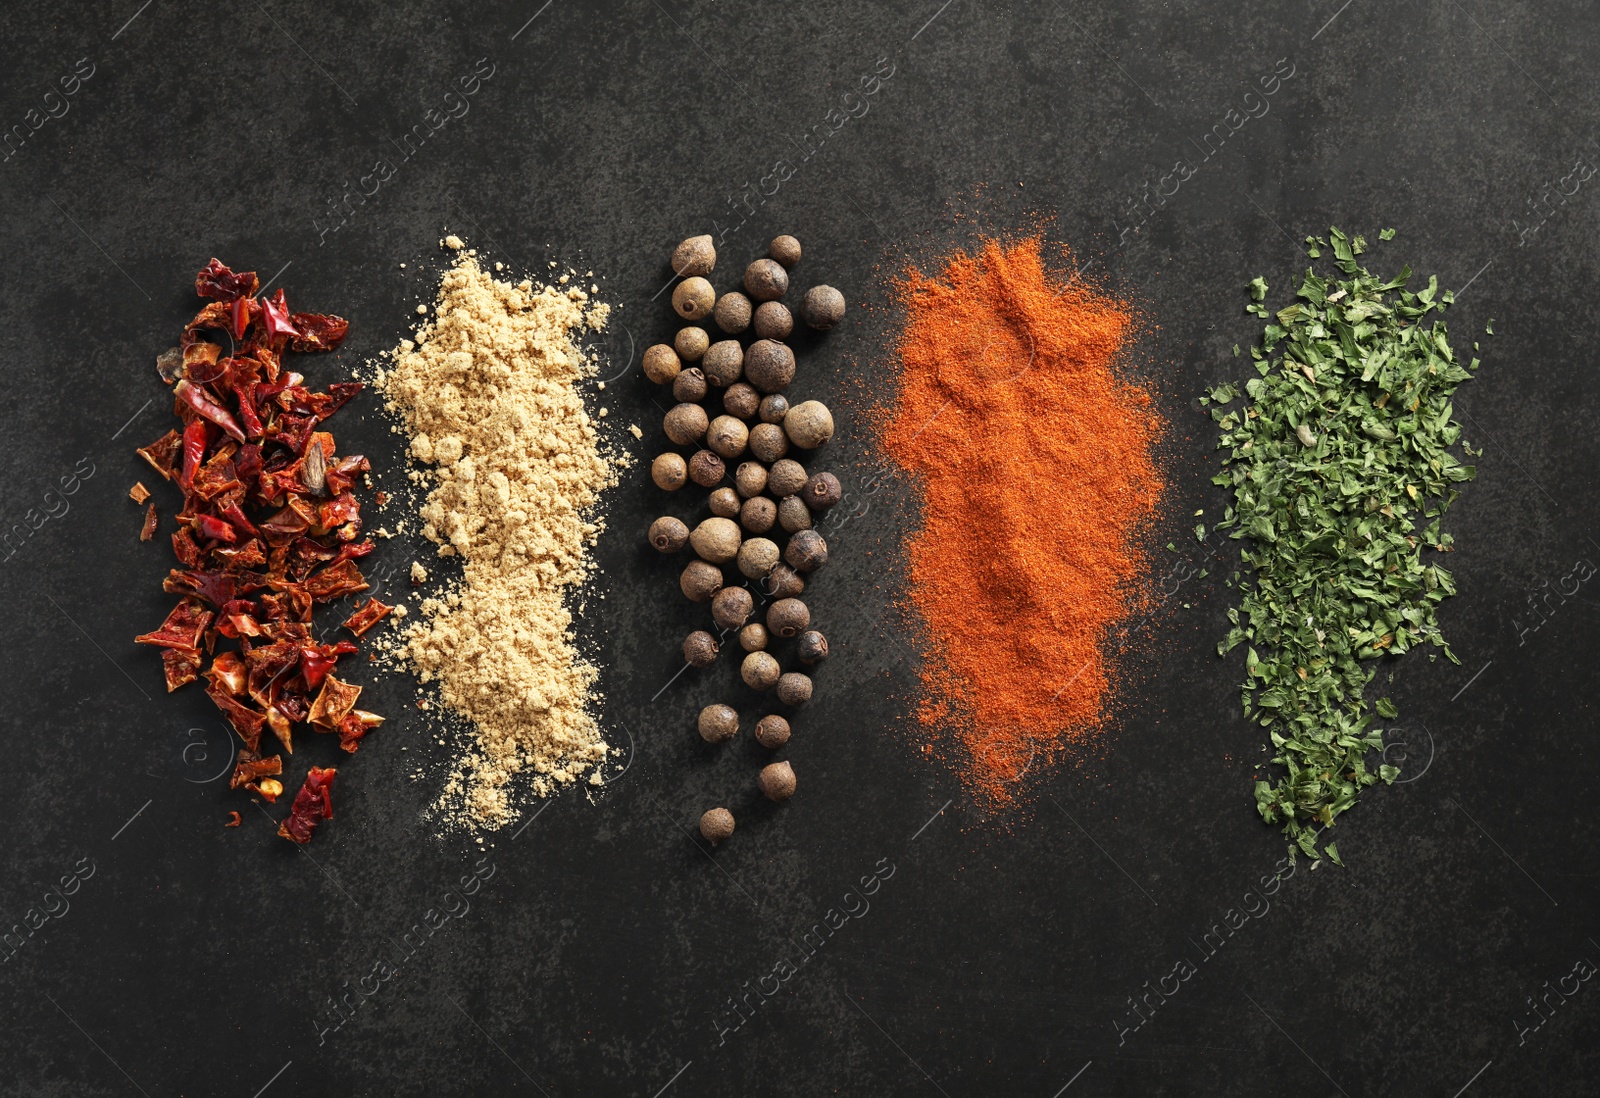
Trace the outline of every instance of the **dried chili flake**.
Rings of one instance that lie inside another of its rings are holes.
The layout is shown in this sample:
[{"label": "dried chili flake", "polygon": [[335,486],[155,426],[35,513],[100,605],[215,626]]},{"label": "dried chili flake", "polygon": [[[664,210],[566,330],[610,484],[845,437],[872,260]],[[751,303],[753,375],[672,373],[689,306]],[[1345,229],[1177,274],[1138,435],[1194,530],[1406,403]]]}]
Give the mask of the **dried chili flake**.
[{"label": "dried chili flake", "polygon": [[129,490],[129,498],[137,504],[142,504],[149,499],[150,495],[149,489],[140,482],[136,482]]},{"label": "dried chili flake", "polygon": [[198,649],[202,635],[212,619],[212,612],[205,610],[198,600],[186,598],[172,610],[159,629],[136,637],[135,643],[167,648]]},{"label": "dried chili flake", "polygon": [[198,296],[225,302],[251,297],[257,290],[260,283],[254,271],[234,272],[214,257],[196,274],[195,287]]},{"label": "dried chili flake", "polygon": [[357,636],[361,636],[391,612],[394,607],[382,603],[375,598],[369,598],[368,602],[353,613],[342,624],[344,628],[348,629]]},{"label": "dried chili flake", "polygon": [[353,710],[340,719],[337,730],[339,734],[341,748],[350,754],[358,750],[360,742],[367,733],[382,723],[384,718],[376,714],[361,710]]},{"label": "dried chili flake", "polygon": [[299,338],[301,333],[290,318],[284,290],[280,287],[273,297],[262,301],[262,317],[265,334],[269,343],[281,338],[294,339]]},{"label": "dried chili flake", "polygon": [[162,652],[162,658],[167,690],[169,693],[188,683],[196,680],[199,675],[201,657],[198,650],[181,648],[165,648]]},{"label": "dried chili flake", "polygon": [[182,436],[177,430],[169,430],[165,436],[155,442],[136,450],[164,479],[171,480],[176,472],[176,466],[182,447]]},{"label": "dried chili flake", "polygon": [[321,820],[333,818],[331,802],[331,787],[338,769],[312,767],[292,804],[290,816],[281,823],[278,834],[282,837],[301,844],[308,843]]},{"label": "dried chili flake", "polygon": [[229,815],[230,819],[223,826],[230,828],[235,828],[240,826],[242,822],[241,814],[236,810],[230,810]]},{"label": "dried chili flake", "polygon": [[368,589],[368,585],[353,560],[346,559],[326,567],[311,577],[305,584],[305,589],[315,602],[324,602]]},{"label": "dried chili flake", "polygon": [[241,749],[238,753],[234,772],[230,780],[231,789],[257,782],[264,777],[282,775],[282,763],[281,756],[275,755],[263,758],[252,749]]},{"label": "dried chili flake", "polygon": [[342,682],[330,673],[325,678],[320,692],[312,705],[309,719],[312,724],[329,731],[336,730],[340,722],[353,708],[363,688]]},{"label": "dried chili flake", "polygon": [[146,512],[139,537],[140,541],[147,542],[153,539],[158,527],[158,516],[156,504],[151,501]]},{"label": "dried chili flake", "polygon": [[330,351],[341,345],[348,332],[348,321],[338,316],[309,313],[295,313],[289,318],[299,332],[298,337],[291,340],[291,350],[303,352]]}]

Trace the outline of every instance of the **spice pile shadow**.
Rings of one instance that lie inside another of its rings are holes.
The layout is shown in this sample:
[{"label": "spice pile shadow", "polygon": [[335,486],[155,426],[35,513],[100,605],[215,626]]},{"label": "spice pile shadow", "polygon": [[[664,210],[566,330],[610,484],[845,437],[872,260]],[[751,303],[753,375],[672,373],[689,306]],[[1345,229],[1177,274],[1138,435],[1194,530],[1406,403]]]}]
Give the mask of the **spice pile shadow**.
[{"label": "spice pile shadow", "polygon": [[1058,277],[1046,269],[1038,238],[1007,245],[987,240],[975,254],[955,253],[932,277],[911,269],[897,288],[907,319],[897,347],[901,391],[880,422],[880,444],[899,465],[915,474],[923,504],[920,526],[909,538],[909,603],[926,630],[917,717],[933,752],[953,765],[971,794],[995,807],[1013,800],[1023,773],[1037,772],[1069,745],[1086,741],[1102,725],[1116,673],[1107,634],[1144,600],[1136,581],[1148,566],[1140,535],[1155,512],[1164,484],[1150,452],[1162,425],[1146,390],[1119,374],[1118,361],[1132,326],[1132,309],[1079,279]]}]

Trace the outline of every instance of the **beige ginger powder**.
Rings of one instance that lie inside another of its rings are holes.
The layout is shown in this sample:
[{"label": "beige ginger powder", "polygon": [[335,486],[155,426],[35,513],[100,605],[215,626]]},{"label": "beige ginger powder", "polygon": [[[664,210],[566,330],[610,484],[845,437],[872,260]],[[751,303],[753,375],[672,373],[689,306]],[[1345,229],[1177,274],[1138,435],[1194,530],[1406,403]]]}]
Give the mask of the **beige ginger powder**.
[{"label": "beige ginger powder", "polygon": [[481,269],[471,251],[462,251],[442,279],[433,317],[399,346],[375,380],[391,411],[402,416],[412,455],[430,468],[420,475],[430,488],[420,511],[424,536],[438,544],[438,556],[463,558],[462,580],[423,599],[419,618],[401,633],[398,653],[424,683],[436,682],[444,704],[472,722],[472,737],[452,769],[439,807],[451,818],[473,827],[496,828],[512,818],[512,780],[527,772],[526,788],[541,796],[581,778],[598,784],[607,749],[591,707],[597,670],[576,651],[567,599],[590,573],[588,552],[604,525],[595,512],[601,490],[616,483],[617,460],[606,454],[576,386],[594,368],[573,338],[581,329],[603,329],[609,310],[576,288],[500,282]]}]

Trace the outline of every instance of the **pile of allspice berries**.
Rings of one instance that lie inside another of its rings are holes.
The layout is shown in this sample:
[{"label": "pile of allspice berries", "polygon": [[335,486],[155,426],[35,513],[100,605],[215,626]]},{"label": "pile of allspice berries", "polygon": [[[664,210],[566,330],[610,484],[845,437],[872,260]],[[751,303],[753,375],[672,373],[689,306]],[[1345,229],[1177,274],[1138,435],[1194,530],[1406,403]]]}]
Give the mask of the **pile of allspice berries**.
[{"label": "pile of allspice berries", "polygon": [[[647,348],[641,365],[650,381],[671,387],[676,402],[662,424],[669,441],[690,455],[672,449],[654,458],[651,476],[658,487],[673,493],[691,483],[709,492],[709,514],[692,529],[677,517],[663,516],[650,525],[648,539],[664,555],[690,548],[694,555],[679,579],[685,597],[709,605],[714,630],[695,630],[682,642],[683,657],[692,668],[710,667],[734,639],[742,652],[741,679],[754,690],[769,691],[783,707],[798,707],[812,698],[813,680],[806,671],[828,657],[828,639],[813,626],[804,595],[808,576],[828,561],[828,544],[813,527],[813,516],[839,503],[842,485],[831,472],[808,470],[802,459],[829,441],[835,429],[830,409],[817,400],[792,403],[786,393],[796,374],[795,355],[787,342],[798,319],[784,299],[802,252],[799,240],[786,234],[771,241],[768,254],[745,267],[741,287],[718,295],[709,279],[718,258],[711,235],[681,241],[670,258],[673,271],[681,278],[671,298],[674,311],[685,323],[671,343]],[[814,330],[830,330],[840,322],[846,309],[843,294],[829,285],[809,288],[800,303],[798,320]],[[697,732],[707,743],[723,744],[738,736],[741,716],[731,704],[712,704],[700,711]],[[786,801],[796,791],[795,773],[787,760],[764,765],[756,781],[763,795],[776,802]],[[791,725],[783,715],[769,712],[753,726],[760,746],[775,751],[790,741]],[[727,807],[713,807],[700,818],[700,833],[713,845],[730,838],[736,822]],[[720,397],[721,413],[711,417],[704,403],[713,394]],[[708,321],[721,337],[713,341]]]}]

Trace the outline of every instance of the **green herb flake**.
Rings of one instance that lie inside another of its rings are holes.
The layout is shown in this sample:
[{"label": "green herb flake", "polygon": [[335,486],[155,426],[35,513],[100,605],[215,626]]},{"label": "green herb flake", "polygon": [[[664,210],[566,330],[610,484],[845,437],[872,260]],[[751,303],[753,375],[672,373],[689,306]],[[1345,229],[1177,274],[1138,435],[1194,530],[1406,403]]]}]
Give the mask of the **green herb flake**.
[{"label": "green herb flake", "polygon": [[[1315,260],[1329,247],[1338,271],[1328,279],[1308,269],[1293,301],[1269,313],[1264,278],[1251,280],[1249,312],[1265,321],[1259,347],[1250,347],[1257,376],[1246,380],[1247,413],[1214,411],[1225,459],[1213,482],[1233,490],[1232,502],[1214,528],[1242,540],[1237,602],[1218,653],[1246,648],[1243,714],[1266,730],[1279,771],[1274,780],[1255,782],[1257,810],[1266,822],[1282,826],[1291,852],[1344,865],[1331,841],[1319,852],[1317,835],[1356,803],[1361,788],[1396,779],[1400,769],[1375,759],[1383,744],[1373,716],[1395,720],[1399,710],[1387,696],[1369,704],[1363,696],[1378,661],[1427,644],[1458,663],[1439,629],[1435,609],[1456,590],[1451,574],[1424,554],[1449,552],[1454,541],[1439,523],[1475,470],[1453,451],[1463,431],[1453,417],[1453,394],[1478,366],[1460,366],[1440,316],[1455,298],[1432,277],[1422,291],[1409,291],[1410,268],[1385,282],[1359,264],[1366,242],[1333,228],[1327,240],[1307,237],[1308,253]],[[1210,400],[1225,404],[1221,385],[1210,390]],[[1459,454],[1481,456],[1461,442]]]}]

